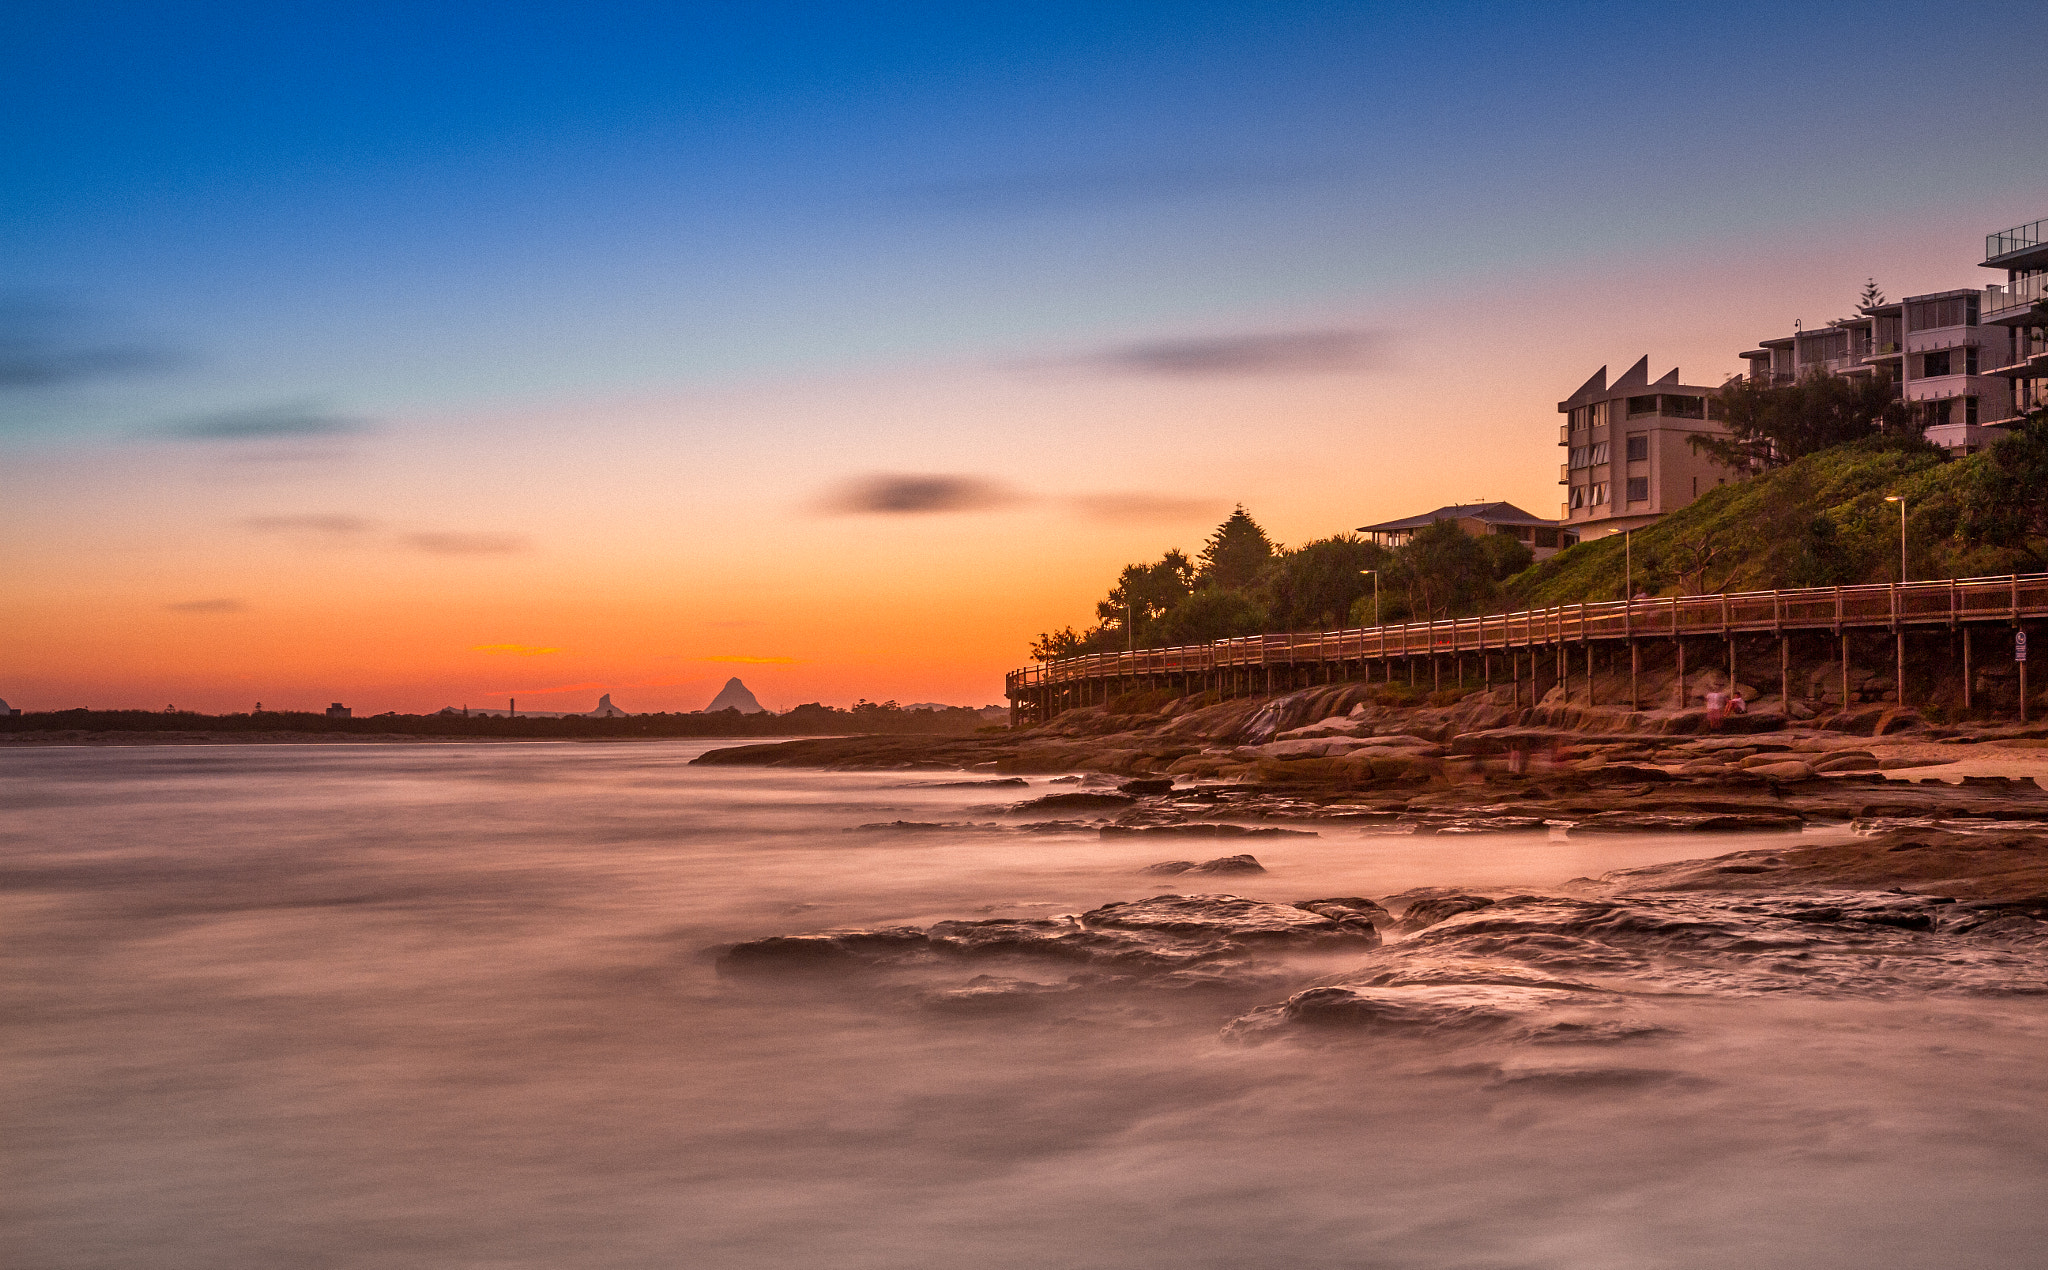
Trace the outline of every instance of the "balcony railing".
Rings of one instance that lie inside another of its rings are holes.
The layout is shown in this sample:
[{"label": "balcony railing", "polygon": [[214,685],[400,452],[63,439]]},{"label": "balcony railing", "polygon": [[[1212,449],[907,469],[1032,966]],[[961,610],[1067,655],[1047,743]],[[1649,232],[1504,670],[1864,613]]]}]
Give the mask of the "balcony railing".
[{"label": "balcony railing", "polygon": [[2003,231],[1987,235],[1985,257],[1987,261],[2009,254],[2048,243],[2048,218]]},{"label": "balcony railing", "polygon": [[1992,322],[2009,313],[2025,310],[2048,300],[2048,272],[2019,279],[2005,286],[1994,285],[1987,288],[1982,307],[1982,318]]}]

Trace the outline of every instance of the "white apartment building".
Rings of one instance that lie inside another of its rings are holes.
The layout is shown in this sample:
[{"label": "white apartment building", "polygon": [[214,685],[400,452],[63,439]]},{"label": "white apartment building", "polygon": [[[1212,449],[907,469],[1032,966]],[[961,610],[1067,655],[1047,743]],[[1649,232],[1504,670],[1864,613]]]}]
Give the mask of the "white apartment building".
[{"label": "white apartment building", "polygon": [[2006,271],[2007,283],[1982,290],[1967,288],[1910,296],[1898,302],[1864,306],[1853,316],[1769,340],[1741,355],[1750,361],[1750,378],[1782,383],[1810,374],[1888,374],[1903,399],[1913,404],[1928,439],[1955,454],[1975,453],[2003,434],[2001,426],[2048,403],[2048,219],[1988,234],[1982,267]]},{"label": "white apartment building", "polygon": [[1648,378],[1649,360],[1646,355],[1611,385],[1604,366],[1557,408],[1568,419],[1560,428],[1559,446],[1567,448],[1567,460],[1560,468],[1559,484],[1567,488],[1559,520],[1585,539],[1641,527],[1691,502],[1705,491],[1739,476],[1694,449],[1688,439],[1698,435],[1721,435],[1716,388],[1680,384],[1678,368],[1653,383]]},{"label": "white apartment building", "polygon": [[2007,353],[1986,373],[2010,384],[2007,413],[1991,422],[2007,422],[2048,405],[2048,219],[1987,235],[1983,267],[2004,270],[2008,275],[2006,284],[1987,288],[1980,306],[1980,321],[2009,331]]}]

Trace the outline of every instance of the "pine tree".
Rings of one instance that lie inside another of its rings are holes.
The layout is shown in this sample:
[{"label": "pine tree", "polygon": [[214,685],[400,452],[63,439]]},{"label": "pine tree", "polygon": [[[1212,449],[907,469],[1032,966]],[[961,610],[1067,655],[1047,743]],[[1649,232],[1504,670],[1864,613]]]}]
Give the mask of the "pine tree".
[{"label": "pine tree", "polygon": [[1267,562],[1274,556],[1276,547],[1265,532],[1240,504],[1208,540],[1199,556],[1200,566],[1197,576],[1200,584],[1236,590],[1247,587],[1256,581]]},{"label": "pine tree", "polygon": [[1886,298],[1880,289],[1875,285],[1874,278],[1868,278],[1858,302],[1859,308],[1865,310],[1881,306],[1886,303]]}]

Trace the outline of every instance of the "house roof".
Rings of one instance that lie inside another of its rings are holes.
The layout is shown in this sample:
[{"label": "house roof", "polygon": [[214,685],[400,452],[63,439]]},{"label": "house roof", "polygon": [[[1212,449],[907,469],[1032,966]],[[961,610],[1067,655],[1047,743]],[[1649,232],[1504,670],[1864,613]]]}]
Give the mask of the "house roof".
[{"label": "house roof", "polygon": [[1510,503],[1496,502],[1446,506],[1425,514],[1359,527],[1355,532],[1380,533],[1419,529],[1442,520],[1474,519],[1489,524],[1551,528],[1557,526],[1558,522],[1534,516]]}]

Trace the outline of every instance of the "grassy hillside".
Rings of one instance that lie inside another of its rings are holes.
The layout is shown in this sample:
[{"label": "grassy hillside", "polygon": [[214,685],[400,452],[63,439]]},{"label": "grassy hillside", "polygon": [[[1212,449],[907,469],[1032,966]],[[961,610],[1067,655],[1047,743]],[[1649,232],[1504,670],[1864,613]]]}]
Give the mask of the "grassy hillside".
[{"label": "grassy hillside", "polygon": [[[2024,572],[2042,568],[2035,544],[1994,545],[1970,533],[1988,488],[1988,453],[1952,460],[1937,451],[1860,442],[1815,454],[1771,473],[1718,488],[1634,536],[1634,586],[1655,596],[1890,581],[1899,573],[1898,505],[1883,501],[1889,492],[1906,495],[1909,570],[1914,579]],[[1510,609],[1618,599],[1625,593],[1624,541],[1616,535],[1584,542],[1515,576],[1506,584]]]}]

